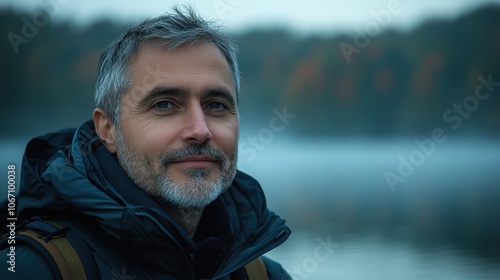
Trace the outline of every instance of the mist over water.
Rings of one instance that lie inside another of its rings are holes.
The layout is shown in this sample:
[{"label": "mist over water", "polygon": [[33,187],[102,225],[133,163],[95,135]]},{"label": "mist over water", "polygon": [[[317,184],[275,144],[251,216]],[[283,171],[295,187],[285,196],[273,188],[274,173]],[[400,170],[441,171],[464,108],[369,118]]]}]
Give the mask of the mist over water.
[{"label": "mist over water", "polygon": [[[500,275],[500,224],[498,217],[500,210],[500,144],[493,140],[450,140],[435,146],[434,150],[413,166],[414,172],[390,188],[384,175],[387,171],[398,175],[402,157],[409,161],[409,154],[419,149],[413,139],[387,140],[363,140],[285,141],[280,138],[267,145],[251,162],[240,157],[239,168],[257,178],[262,185],[267,195],[269,207],[287,220],[293,231],[288,242],[268,254],[281,262],[292,273],[295,279],[498,279]],[[325,240],[329,238],[338,245],[331,254],[319,253],[320,258],[315,258],[319,238]]]}]

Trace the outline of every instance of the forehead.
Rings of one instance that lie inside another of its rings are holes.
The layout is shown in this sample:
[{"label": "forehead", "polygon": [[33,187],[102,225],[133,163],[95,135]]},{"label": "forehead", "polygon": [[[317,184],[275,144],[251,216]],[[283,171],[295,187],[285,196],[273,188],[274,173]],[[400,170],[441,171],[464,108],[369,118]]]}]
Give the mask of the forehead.
[{"label": "forehead", "polygon": [[188,43],[181,45],[174,49],[169,49],[169,46],[162,41],[158,40],[151,40],[140,47],[136,55],[130,63],[129,68],[132,84],[140,84],[146,88],[155,82],[159,82],[162,78],[167,81],[171,78],[175,78],[175,74],[194,75],[203,75],[216,77],[221,82],[229,84],[234,88],[231,71],[228,63],[225,57],[216,45],[210,42],[200,42]]}]

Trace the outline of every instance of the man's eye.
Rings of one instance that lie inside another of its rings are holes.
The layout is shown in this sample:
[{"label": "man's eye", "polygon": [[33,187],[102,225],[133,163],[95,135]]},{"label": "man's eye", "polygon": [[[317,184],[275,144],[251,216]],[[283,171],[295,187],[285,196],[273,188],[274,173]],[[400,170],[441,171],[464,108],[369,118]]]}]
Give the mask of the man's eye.
[{"label": "man's eye", "polygon": [[172,102],[166,101],[161,101],[156,103],[155,103],[153,107],[155,109],[164,110],[171,109],[173,106]]},{"label": "man's eye", "polygon": [[213,102],[209,104],[208,104],[207,108],[211,110],[215,110],[219,111],[228,109],[227,106],[226,107],[223,103],[217,102]]}]

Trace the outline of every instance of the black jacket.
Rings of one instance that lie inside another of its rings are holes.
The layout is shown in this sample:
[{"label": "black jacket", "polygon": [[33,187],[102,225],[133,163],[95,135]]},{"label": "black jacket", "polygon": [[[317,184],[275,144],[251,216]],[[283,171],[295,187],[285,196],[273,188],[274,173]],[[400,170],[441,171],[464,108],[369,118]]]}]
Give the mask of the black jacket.
[{"label": "black jacket", "polygon": [[[42,215],[72,223],[92,234],[94,240],[86,240],[92,248],[93,256],[99,268],[98,276],[102,279],[124,278],[135,279],[239,279],[244,265],[283,243],[291,233],[283,219],[267,209],[265,197],[258,182],[242,172],[238,172],[231,187],[205,209],[195,237],[190,239],[185,230],[166,213],[158,203],[135,186],[114,158],[101,143],[95,133],[94,125],[90,120],[76,130],[69,129],[35,138],[28,143],[23,160],[21,184],[18,199],[18,224],[30,217]],[[0,279],[29,279],[32,275],[39,279],[50,279],[49,272],[42,258],[29,249],[19,245],[16,249],[16,269],[15,276],[5,268],[0,271]],[[264,258],[270,279],[290,279],[279,264]],[[7,250],[3,250],[0,257],[5,266]]]}]

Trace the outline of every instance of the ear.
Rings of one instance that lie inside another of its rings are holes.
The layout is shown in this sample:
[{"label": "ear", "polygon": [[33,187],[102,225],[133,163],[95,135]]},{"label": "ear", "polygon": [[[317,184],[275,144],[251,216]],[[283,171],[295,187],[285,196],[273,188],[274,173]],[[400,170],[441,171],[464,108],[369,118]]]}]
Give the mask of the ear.
[{"label": "ear", "polygon": [[115,154],[117,149],[116,134],[115,126],[113,122],[105,112],[100,108],[96,108],[93,112],[93,118],[97,135],[98,135],[101,140],[110,153]]}]

